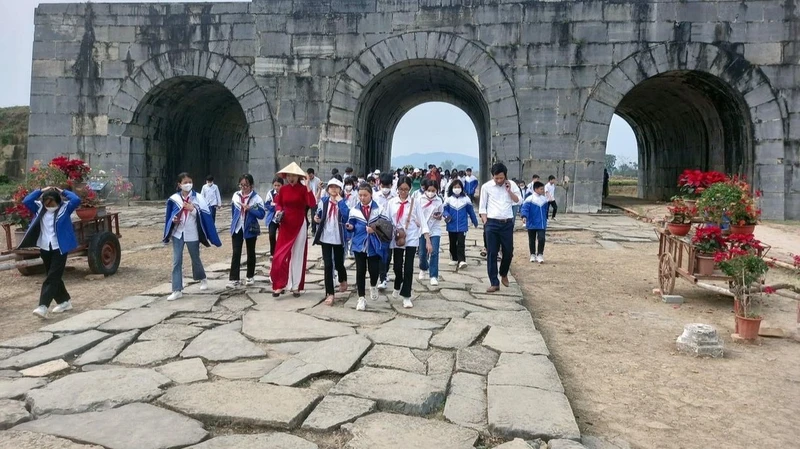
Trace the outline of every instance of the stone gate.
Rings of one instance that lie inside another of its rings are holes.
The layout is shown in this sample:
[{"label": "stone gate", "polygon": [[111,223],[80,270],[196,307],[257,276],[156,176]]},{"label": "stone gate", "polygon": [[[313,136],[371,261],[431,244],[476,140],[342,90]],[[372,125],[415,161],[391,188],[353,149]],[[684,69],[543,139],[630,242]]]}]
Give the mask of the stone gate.
[{"label": "stone gate", "polygon": [[682,168],[693,167],[745,174],[763,194],[764,218],[800,219],[800,8],[795,1],[703,1],[361,0],[254,0],[250,3],[122,4],[47,4],[37,8],[32,77],[29,162],[65,152],[80,155],[96,166],[117,166],[132,179],[139,194],[156,200],[172,190],[176,172],[189,170],[198,180],[212,172],[224,190],[233,190],[239,173],[250,170],[263,191],[277,168],[292,160],[326,173],[350,164],[358,171],[389,169],[392,135],[403,113],[426,101],[446,101],[466,111],[478,130],[482,176],[492,161],[505,161],[512,176],[550,175],[567,178],[567,208],[577,213],[599,210],[609,121],[616,112],[633,126],[639,146],[640,196],[657,200],[675,194],[675,179]]}]

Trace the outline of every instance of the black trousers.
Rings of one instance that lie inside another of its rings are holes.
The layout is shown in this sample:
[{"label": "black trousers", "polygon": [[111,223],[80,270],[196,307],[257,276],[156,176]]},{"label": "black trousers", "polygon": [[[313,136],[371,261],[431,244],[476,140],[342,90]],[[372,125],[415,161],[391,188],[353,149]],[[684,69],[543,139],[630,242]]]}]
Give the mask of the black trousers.
[{"label": "black trousers", "polygon": [[395,279],[394,282],[394,290],[400,290],[400,295],[404,298],[410,298],[412,289],[413,275],[415,256],[417,247],[407,247],[405,248],[396,248],[393,250]]},{"label": "black trousers", "polygon": [[210,212],[211,212],[212,220],[215,223],[216,220],[217,206],[209,206]]},{"label": "black trousers", "polygon": [[324,280],[326,295],[332,295],[336,292],[334,290],[333,273],[334,268],[338,273],[338,282],[347,282],[347,272],[344,263],[344,246],[322,243],[322,254],[324,266]]},{"label": "black trousers", "polygon": [[551,201],[549,201],[549,206],[552,211],[552,218],[555,218],[558,210],[558,208],[557,204],[555,200]]},{"label": "black trousers", "polygon": [[385,260],[383,259],[381,260],[381,264],[379,269],[380,277],[381,282],[387,280],[387,274],[388,274],[392,259],[392,251],[391,249],[387,252],[387,256]]},{"label": "black trousers", "polygon": [[44,263],[46,271],[46,278],[42,284],[41,289],[39,305],[48,307],[54,299],[59,304],[70,300],[70,296],[63,281],[63,276],[67,259],[67,255],[62,255],[58,249],[54,250],[40,250],[40,255]]},{"label": "black trousers", "polygon": [[246,246],[247,257],[246,278],[253,278],[255,274],[256,256],[256,252],[255,252],[257,237],[254,237],[246,239],[243,238],[243,231],[240,231],[232,235],[232,246],[233,250],[229,280],[234,281],[240,280],[240,262],[242,251],[243,241]]},{"label": "black trousers", "polygon": [[368,257],[367,253],[359,252],[354,252],[356,268],[356,284],[358,297],[364,297],[365,295],[367,270],[369,272],[371,288],[377,285],[380,273],[381,263],[381,256],[372,256]]},{"label": "black trousers", "polygon": [[465,251],[465,242],[466,232],[448,232],[451,260],[459,262],[466,262]]},{"label": "black trousers", "polygon": [[[528,235],[529,251],[531,255],[540,255],[544,253],[545,241],[545,229],[528,229]],[[538,244],[538,252],[537,249],[537,242]]]},{"label": "black trousers", "polygon": [[270,256],[274,255],[276,245],[277,235],[279,224],[274,222],[269,222],[269,236],[270,252]]}]

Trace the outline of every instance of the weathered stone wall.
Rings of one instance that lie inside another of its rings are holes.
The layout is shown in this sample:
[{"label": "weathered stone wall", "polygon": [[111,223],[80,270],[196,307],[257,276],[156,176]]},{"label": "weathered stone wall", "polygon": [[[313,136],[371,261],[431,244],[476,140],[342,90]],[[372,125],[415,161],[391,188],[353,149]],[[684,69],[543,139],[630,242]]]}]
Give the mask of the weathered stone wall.
[{"label": "weathered stone wall", "polygon": [[[327,171],[333,166],[352,165],[361,170],[388,168],[392,133],[402,113],[427,100],[448,101],[464,109],[476,124],[481,142],[481,163],[504,160],[514,175],[546,174],[569,177],[566,206],[575,212],[590,212],[600,208],[604,148],[611,116],[616,110],[632,124],[640,143],[642,195],[657,197],[670,194],[677,171],[687,166],[722,168],[750,175],[756,188],[763,190],[765,217],[800,219],[800,7],[793,1],[555,1],[541,2],[506,0],[255,0],[251,3],[207,4],[138,4],[42,5],[37,9],[33,64],[29,161],[64,152],[80,153],[94,164],[123,166],[139,188],[160,183],[167,173],[157,174],[158,157],[188,150],[157,136],[168,127],[178,140],[192,133],[186,123],[208,123],[194,144],[206,162],[195,169],[216,171],[221,160],[248,167],[264,190],[276,168],[292,160]],[[219,153],[217,141],[232,141],[212,126],[213,106],[230,107],[225,91],[236,99],[245,118],[235,122],[248,148]],[[184,116],[150,120],[158,106],[167,111],[185,110]],[[208,80],[205,96],[190,92],[195,81]],[[196,99],[209,102],[206,108],[194,107]],[[167,93],[155,98],[153,88]]]}]

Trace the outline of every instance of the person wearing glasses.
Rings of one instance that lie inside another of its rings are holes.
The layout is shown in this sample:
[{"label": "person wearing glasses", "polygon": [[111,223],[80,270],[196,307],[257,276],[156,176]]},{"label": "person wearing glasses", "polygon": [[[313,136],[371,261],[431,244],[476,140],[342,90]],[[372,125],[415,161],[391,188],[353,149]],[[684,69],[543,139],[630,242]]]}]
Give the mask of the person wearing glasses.
[{"label": "person wearing glasses", "polygon": [[261,232],[259,220],[263,219],[266,215],[266,211],[263,199],[253,190],[254,180],[252,175],[244,174],[239,179],[240,190],[233,194],[231,202],[231,211],[232,215],[230,229],[233,249],[228,283],[226,287],[231,289],[236,288],[240,285],[240,265],[243,243],[246,248],[247,257],[246,278],[245,286],[254,285],[254,281],[256,257],[255,249],[257,239]]}]

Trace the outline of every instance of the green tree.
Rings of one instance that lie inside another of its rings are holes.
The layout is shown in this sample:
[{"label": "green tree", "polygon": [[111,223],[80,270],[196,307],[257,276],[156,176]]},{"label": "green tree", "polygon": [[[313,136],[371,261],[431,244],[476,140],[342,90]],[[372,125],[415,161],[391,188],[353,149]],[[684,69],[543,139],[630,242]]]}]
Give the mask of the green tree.
[{"label": "green tree", "polygon": [[612,154],[605,154],[605,168],[608,172],[609,174],[613,173],[616,166],[617,160],[617,156]]},{"label": "green tree", "polygon": [[455,166],[455,169],[460,171],[462,170],[466,170],[467,167],[468,169],[467,165],[461,164],[459,164]]},{"label": "green tree", "polygon": [[442,161],[439,165],[442,170],[448,170],[452,169],[455,165],[454,161],[453,161],[449,159],[448,160]]}]

